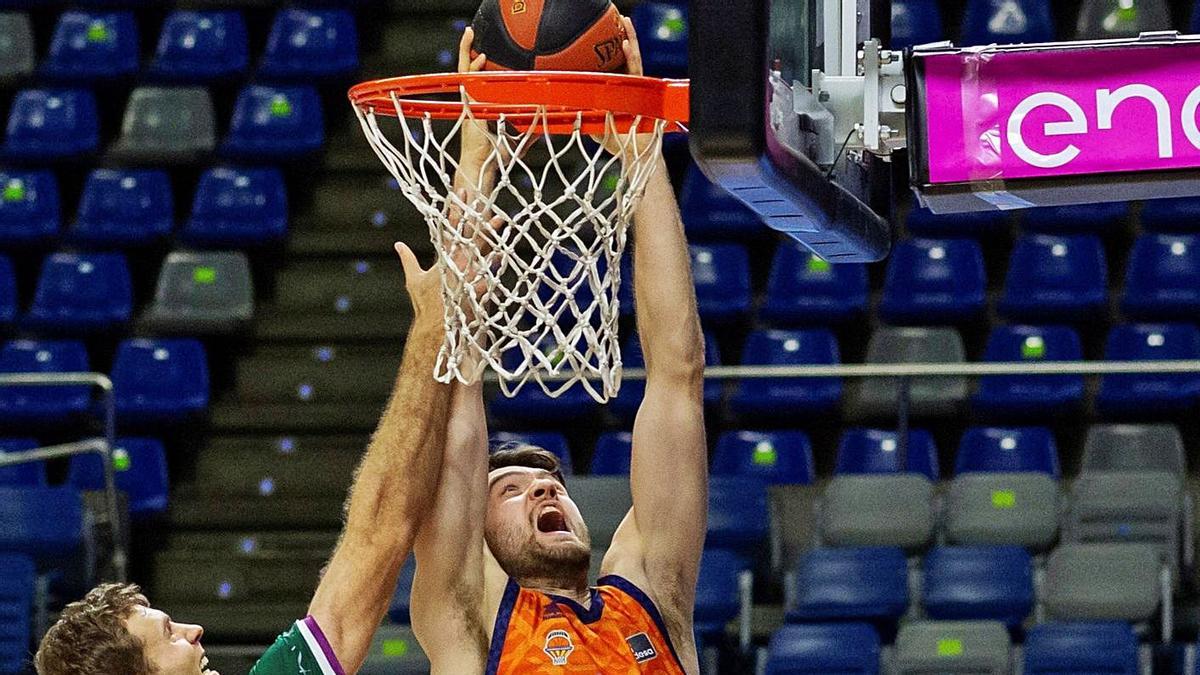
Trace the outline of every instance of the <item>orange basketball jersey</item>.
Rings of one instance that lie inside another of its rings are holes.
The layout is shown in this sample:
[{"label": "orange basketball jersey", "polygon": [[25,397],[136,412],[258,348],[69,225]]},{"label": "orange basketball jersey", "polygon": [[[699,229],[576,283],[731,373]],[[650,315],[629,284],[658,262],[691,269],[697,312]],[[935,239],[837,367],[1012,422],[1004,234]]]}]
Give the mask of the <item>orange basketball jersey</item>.
[{"label": "orange basketball jersey", "polygon": [[684,671],[657,608],[645,593],[622,577],[611,575],[600,578],[591,592],[591,607],[586,609],[571,599],[522,588],[510,579],[497,614],[486,673],[492,675],[539,673],[570,674],[626,674],[683,675]]}]

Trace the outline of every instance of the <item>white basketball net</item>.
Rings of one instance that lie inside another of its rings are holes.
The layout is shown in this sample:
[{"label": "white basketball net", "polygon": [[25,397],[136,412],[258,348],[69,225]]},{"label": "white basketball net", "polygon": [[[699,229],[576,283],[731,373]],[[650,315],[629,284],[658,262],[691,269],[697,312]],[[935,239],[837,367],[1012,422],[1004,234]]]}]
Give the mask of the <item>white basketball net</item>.
[{"label": "white basketball net", "polygon": [[484,171],[496,171],[495,187],[484,191],[482,177],[465,200],[452,188],[459,163],[457,144],[465,124],[479,124],[466,102],[462,116],[453,123],[404,114],[403,102],[392,94],[401,140],[393,144],[378,123],[394,118],[355,108],[373,149],[426,220],[437,255],[442,279],[446,334],[433,374],[438,381],[474,383],[488,366],[496,372],[504,395],[512,397],[531,379],[554,398],[578,381],[598,403],[617,394],[621,377],[618,292],[628,225],[656,163],[665,121],[636,118],[628,132],[619,132],[609,113],[603,146],[620,150],[620,157],[607,152],[581,132],[579,114],[571,134],[554,135],[545,131],[546,107],[538,107],[533,125],[523,116],[517,125],[501,116],[488,136],[491,147]]}]

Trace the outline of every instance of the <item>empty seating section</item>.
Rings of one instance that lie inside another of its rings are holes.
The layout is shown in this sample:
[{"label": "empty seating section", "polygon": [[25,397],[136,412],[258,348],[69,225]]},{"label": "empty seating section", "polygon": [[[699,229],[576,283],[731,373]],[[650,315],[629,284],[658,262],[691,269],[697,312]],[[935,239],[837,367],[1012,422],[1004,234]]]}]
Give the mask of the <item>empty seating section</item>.
[{"label": "empty seating section", "polygon": [[1024,672],[1033,675],[1045,675],[1051,673],[1076,673],[1097,672],[1133,675],[1139,672],[1138,638],[1129,624],[1121,622],[1080,622],[1050,622],[1036,626],[1030,630],[1024,643]]},{"label": "empty seating section", "polygon": [[725,433],[718,439],[712,462],[712,473],[722,475],[736,475],[759,478],[773,484],[810,484],[814,481],[815,473],[810,439],[803,433],[794,431],[769,432],[739,431]]},{"label": "empty seating section", "polygon": [[97,169],[88,175],[74,223],[68,236],[70,241],[86,248],[132,248],[151,245],[162,241],[170,234],[174,226],[174,197],[169,175],[162,170],[123,170]]},{"label": "empty seating section", "polygon": [[168,254],[160,271],[154,299],[140,323],[148,329],[162,333],[202,335],[235,333],[249,325],[254,309],[254,288],[248,259],[243,252],[180,252]]},{"label": "empty seating section", "polygon": [[960,544],[1019,545],[1035,551],[1045,550],[1055,542],[1058,534],[1059,502],[1059,460],[1054,440],[1046,428],[972,428],[965,433],[959,446],[955,472],[945,498],[944,534],[949,542]]},{"label": "empty seating section", "polygon": [[1055,39],[1055,27],[1049,0],[968,0],[961,32],[963,45],[978,45],[1014,43],[1049,42]]},{"label": "empty seating section", "polygon": [[358,67],[357,33],[353,14],[346,10],[336,9],[325,10],[292,8],[281,10],[276,16],[269,35],[258,72],[261,77],[278,80],[289,79],[308,81],[323,77],[352,75]]},{"label": "empty seating section", "polygon": [[251,168],[217,167],[203,173],[197,188],[190,216],[180,233],[182,240],[195,246],[242,248],[278,241],[286,234],[288,213],[288,200],[285,182],[281,173],[275,168]]},{"label": "empty seating section", "polygon": [[249,57],[247,28],[241,13],[236,11],[184,11],[171,12],[164,21],[153,59],[148,68],[149,74],[167,81],[186,83],[200,83],[234,77],[248,69]]},{"label": "empty seating section", "polygon": [[[1077,411],[1083,405],[1085,390],[1083,377],[1076,375],[1000,375],[980,377],[973,403],[975,410],[986,416],[1011,419],[1053,417]],[[1077,332],[1067,326],[996,326],[989,335],[982,360],[986,362],[1021,362],[1034,363],[1058,361],[1079,361],[1083,359],[1082,342]]]},{"label": "empty seating section", "polygon": [[33,616],[35,596],[34,592],[36,573],[34,561],[25,555],[4,553],[0,555],[0,616],[4,617],[0,625],[0,672],[11,673],[22,672],[28,660],[28,646],[34,634]]},{"label": "empty seating section", "polygon": [[[147,438],[121,438],[112,450],[112,462],[116,487],[127,495],[130,514],[134,519],[145,519],[163,514],[166,510],[168,499],[168,479],[167,460],[164,447],[159,440]],[[70,463],[68,479],[69,484],[81,490],[102,490],[105,484],[103,465],[101,458],[94,454],[74,456]]]},{"label": "empty seating section", "polygon": [[11,12],[2,12],[0,16],[0,86],[6,86],[11,83],[19,81],[33,72],[36,60],[36,56],[32,23],[26,14]]},{"label": "empty seating section", "polygon": [[836,546],[891,546],[914,549],[927,545],[932,535],[934,523],[933,486],[938,477],[936,449],[927,434],[915,431],[904,437],[889,432],[855,430],[845,433],[839,447],[834,475],[823,491],[819,526],[821,542]]},{"label": "empty seating section", "polygon": [[51,333],[81,333],[113,331],[127,324],[132,314],[132,283],[126,259],[121,253],[57,253],[46,258],[42,266],[31,307],[22,322],[31,329]]},{"label": "empty seating section", "polygon": [[[730,411],[744,419],[780,416],[819,416],[832,412],[840,403],[842,391],[841,381],[834,378],[781,378],[777,379],[750,379],[740,382],[730,400]],[[826,329],[806,329],[802,330],[771,330],[754,332],[747,338],[741,362],[748,365],[827,365],[840,363],[837,341],[833,333]]]},{"label": "empty seating section", "polygon": [[58,184],[55,174],[48,170],[9,170],[0,172],[0,241],[7,249],[43,245],[53,241],[59,234],[61,223],[61,205]]},{"label": "empty seating section", "polygon": [[977,317],[984,308],[986,284],[982,251],[978,243],[968,239],[931,240],[913,239],[898,244],[894,247],[888,262],[880,313],[881,319],[897,325],[932,325],[961,323]]},{"label": "empty seating section", "polygon": [[[414,314],[391,243],[404,240],[426,261],[433,252],[427,221],[373,156],[344,98],[346,86],[366,78],[454,70],[456,43],[479,2],[321,2],[84,0],[72,4],[0,0],[0,86],[6,123],[0,145],[0,374],[102,372],[112,380],[118,426],[109,468],[97,454],[0,467],[0,673],[26,671],[41,619],[100,577],[112,537],[99,495],[110,467],[134,543],[133,579],[176,618],[206,624],[205,645],[264,645],[305,611],[342,524],[345,494],[393,382]],[[976,376],[705,378],[702,389],[710,460],[707,528],[694,616],[703,673],[1185,673],[1196,627],[1191,448],[1200,398],[1200,372],[1006,375]],[[774,234],[687,158],[685,135],[663,142],[688,241],[707,366],[799,366],[1200,360],[1200,199],[1195,197],[938,215],[901,197],[892,215],[897,236],[889,259],[876,265],[834,264]],[[601,406],[577,386],[554,398],[532,382],[512,399],[486,388],[491,449],[529,443],[558,456],[571,495],[590,527],[594,580],[615,533],[634,505],[629,483],[634,424],[647,384],[627,375],[618,396]],[[1132,36],[1200,20],[1161,0],[1052,3],[1047,0],[892,1],[891,49],[949,40],[964,46]],[[0,385],[0,457],[97,434],[102,397],[85,385]],[[645,71],[655,77],[687,77],[690,4],[679,0],[620,1],[639,34]],[[409,596],[419,561],[407,561],[361,673],[429,672],[413,632]],[[623,368],[644,368],[630,255],[622,261],[620,336]],[[214,670],[245,673],[243,661],[212,648]]]},{"label": "empty seating section", "polygon": [[132,12],[93,12],[69,11],[60,15],[51,41],[48,55],[41,65],[41,75],[47,80],[82,83],[131,75],[138,69],[139,43],[135,18]]},{"label": "empty seating section", "polygon": [[1014,247],[998,309],[1005,317],[1015,321],[1048,322],[1080,321],[1095,316],[1104,308],[1107,299],[1107,267],[1101,241],[1098,237],[1087,235],[1059,236],[1038,234],[1021,236]]},{"label": "empty seating section", "polygon": [[5,159],[43,163],[59,160],[77,159],[96,152],[100,145],[97,105],[94,95],[87,89],[26,89],[19,92],[10,107],[6,134],[0,156]]},{"label": "empty seating section", "polygon": [[1181,321],[1196,320],[1200,315],[1200,237],[1185,235],[1146,235],[1137,238],[1131,253],[1124,286],[1125,292],[1121,306],[1124,313],[1131,318],[1139,320]]},{"label": "empty seating section", "polygon": [[[75,421],[86,412],[91,398],[88,385],[58,385],[54,386],[0,386],[0,422],[9,425],[47,426],[61,424],[65,421]],[[84,343],[72,340],[17,340],[6,343],[0,351],[0,373],[80,373],[90,371],[88,355]]]},{"label": "empty seating section", "polygon": [[868,297],[867,266],[852,264],[832,264],[809,252],[796,242],[783,242],[778,246],[771,265],[765,300],[759,315],[765,320],[784,326],[802,324],[834,325],[858,319],[866,312]]},{"label": "empty seating section", "polygon": [[[1153,416],[1186,410],[1194,406],[1200,391],[1200,374],[1185,373],[1181,374],[1117,374],[1104,376],[1096,400],[1097,408],[1108,417]],[[1181,360],[1194,359],[1200,356],[1200,330],[1194,324],[1129,324],[1116,326],[1109,332],[1105,350],[1105,358],[1114,361],[1132,361]]]},{"label": "empty seating section", "polygon": [[324,141],[324,117],[317,91],[309,86],[277,86],[251,85],[242,90],[237,98],[228,134],[220,145],[219,153],[229,159],[251,162],[280,161],[297,158],[317,152]]}]

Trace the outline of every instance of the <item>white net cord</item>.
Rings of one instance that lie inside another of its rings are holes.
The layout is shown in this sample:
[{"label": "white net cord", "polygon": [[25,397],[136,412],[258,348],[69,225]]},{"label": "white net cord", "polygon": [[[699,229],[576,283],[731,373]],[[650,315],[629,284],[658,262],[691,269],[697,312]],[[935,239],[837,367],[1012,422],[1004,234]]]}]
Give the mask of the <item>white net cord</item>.
[{"label": "white net cord", "polygon": [[[440,382],[476,383],[487,367],[496,371],[504,395],[513,396],[531,379],[549,396],[556,397],[578,382],[599,403],[617,395],[621,378],[618,293],[629,224],[659,155],[665,121],[638,117],[628,131],[620,132],[609,114],[604,138],[593,140],[582,131],[579,113],[570,135],[548,133],[546,108],[498,120],[486,137],[490,146],[479,179],[468,189],[456,192],[454,180],[460,168],[457,145],[468,125],[486,124],[473,116],[468,102],[457,122],[439,122],[426,116],[406,118],[401,101],[393,96],[396,118],[355,108],[372,148],[425,219],[437,256],[442,279],[446,334],[433,375]],[[380,128],[380,119],[399,121],[397,144]],[[494,174],[494,186],[485,178]]]}]

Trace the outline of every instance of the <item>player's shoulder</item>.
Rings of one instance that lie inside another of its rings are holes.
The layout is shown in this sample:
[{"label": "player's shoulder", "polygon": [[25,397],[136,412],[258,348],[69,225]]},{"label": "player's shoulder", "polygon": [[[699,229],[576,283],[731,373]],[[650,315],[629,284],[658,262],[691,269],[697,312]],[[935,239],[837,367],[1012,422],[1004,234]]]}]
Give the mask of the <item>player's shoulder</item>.
[{"label": "player's shoulder", "polygon": [[281,634],[250,671],[250,675],[306,675],[310,674],[331,675],[344,675],[344,672],[316,620],[311,616],[294,623],[288,630]]}]

